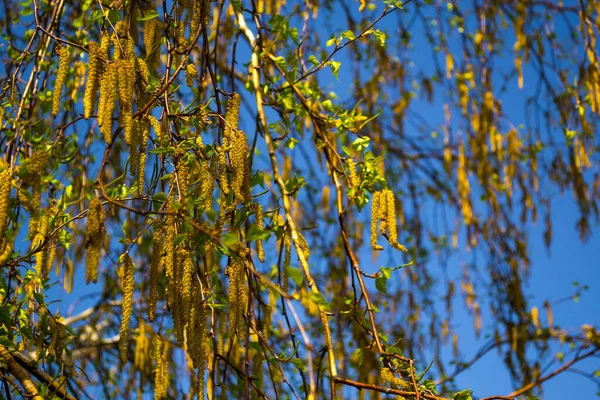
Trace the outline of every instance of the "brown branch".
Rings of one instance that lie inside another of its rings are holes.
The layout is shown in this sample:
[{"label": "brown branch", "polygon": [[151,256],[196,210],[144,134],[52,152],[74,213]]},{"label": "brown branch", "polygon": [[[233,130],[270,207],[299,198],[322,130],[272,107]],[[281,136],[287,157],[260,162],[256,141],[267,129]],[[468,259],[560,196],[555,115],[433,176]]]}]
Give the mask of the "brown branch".
[{"label": "brown branch", "polygon": [[[64,383],[57,380],[49,375],[33,364],[33,362],[21,353],[13,350],[9,353],[19,365],[30,373],[41,382],[45,384],[54,395],[62,399],[71,400],[76,400],[75,397],[71,396],[67,391]],[[0,346],[0,354],[8,350],[2,346]]]},{"label": "brown branch", "polygon": [[21,366],[13,357],[10,353],[13,353],[3,346],[0,346],[0,357],[3,358],[6,363],[8,371],[17,379],[24,389],[28,396],[29,396],[34,400],[44,400],[39,394],[35,385],[26,369]]},{"label": "brown branch", "polygon": [[[359,389],[363,389],[370,390],[382,393],[399,395],[405,397],[410,396],[414,397],[420,394],[416,392],[406,391],[397,389],[387,388],[381,386],[359,382],[343,378],[339,376],[333,378],[334,382],[354,387]],[[436,396],[424,393],[421,393],[420,396],[426,399],[433,400],[448,400],[445,398]]]},{"label": "brown branch", "polygon": [[508,398],[518,396],[524,393],[550,379],[565,371],[573,365],[578,362],[597,353],[599,349],[595,348],[588,352],[578,356],[574,358],[570,361],[564,365],[558,368],[552,372],[538,379],[507,395]]}]

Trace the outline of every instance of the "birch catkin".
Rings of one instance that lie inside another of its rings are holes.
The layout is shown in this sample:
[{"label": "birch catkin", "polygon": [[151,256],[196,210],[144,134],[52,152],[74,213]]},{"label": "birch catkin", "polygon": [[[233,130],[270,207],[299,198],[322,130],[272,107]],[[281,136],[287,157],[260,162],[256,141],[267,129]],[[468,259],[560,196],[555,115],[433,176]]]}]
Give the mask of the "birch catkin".
[{"label": "birch catkin", "polygon": [[55,84],[52,101],[52,116],[56,117],[60,109],[60,101],[61,95],[65,80],[68,71],[69,63],[69,52],[67,47],[61,46],[57,46],[56,50],[59,56],[59,64]]},{"label": "birch catkin", "polygon": [[11,187],[11,178],[10,169],[6,168],[4,171],[0,172],[0,244],[2,241],[2,237],[4,233],[7,226],[7,220],[9,212],[10,195]]},{"label": "birch catkin", "polygon": [[100,258],[100,253],[105,234],[104,219],[105,218],[102,203],[99,199],[96,198],[91,200],[89,205],[85,238],[86,240],[86,283],[90,283],[92,280],[95,284],[98,279],[98,266]]},{"label": "birch catkin", "polygon": [[123,256],[122,274],[121,279],[122,301],[122,316],[120,328],[120,334],[119,347],[121,362],[126,363],[127,361],[127,343],[129,335],[131,315],[132,315],[133,308],[134,276],[134,267],[133,262],[128,253]]},{"label": "birch catkin", "polygon": [[88,72],[83,102],[84,106],[84,117],[87,119],[93,114],[96,100],[96,96],[98,89],[98,85],[100,76],[101,62],[99,58],[99,53],[100,49],[98,43],[91,41],[88,45],[89,50],[88,63]]}]

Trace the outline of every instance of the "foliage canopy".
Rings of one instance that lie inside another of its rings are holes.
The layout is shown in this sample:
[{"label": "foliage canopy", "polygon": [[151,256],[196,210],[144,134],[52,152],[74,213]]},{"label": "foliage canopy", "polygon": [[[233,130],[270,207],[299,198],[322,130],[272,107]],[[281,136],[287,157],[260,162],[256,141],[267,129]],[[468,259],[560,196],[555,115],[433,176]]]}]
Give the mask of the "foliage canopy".
[{"label": "foliage canopy", "polygon": [[[0,145],[4,151],[0,166],[0,360],[6,396],[19,394],[31,398],[123,398],[151,396],[155,398],[381,398],[386,393],[409,399],[471,398],[471,392],[455,386],[455,378],[493,348],[499,351],[516,389],[510,396],[539,394],[544,381],[599,352],[600,335],[591,324],[569,331],[552,318],[554,299],[531,305],[526,287],[531,265],[528,237],[533,222],[542,221],[546,247],[553,243],[552,205],[557,193],[571,193],[580,216],[575,225],[581,241],[589,239],[597,222],[600,193],[598,118],[600,111],[600,73],[596,40],[600,26],[599,1],[386,1],[185,0],[169,1],[125,0],[77,2],[34,0],[4,3],[0,47],[5,63],[1,78]],[[474,334],[488,334],[488,342],[472,360],[460,345],[456,312],[465,306],[472,317]],[[87,296],[89,308],[76,315],[62,315],[51,300],[71,294]],[[457,275],[449,273],[448,259],[469,250],[473,256]],[[557,356],[558,365],[549,371],[541,362]],[[577,285],[574,297],[587,288]]]}]

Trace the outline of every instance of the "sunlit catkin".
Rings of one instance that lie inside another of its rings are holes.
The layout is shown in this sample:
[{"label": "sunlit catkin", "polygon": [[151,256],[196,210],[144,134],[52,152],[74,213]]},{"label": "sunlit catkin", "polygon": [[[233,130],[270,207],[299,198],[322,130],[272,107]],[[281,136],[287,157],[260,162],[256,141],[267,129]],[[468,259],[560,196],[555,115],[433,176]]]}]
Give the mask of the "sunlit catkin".
[{"label": "sunlit catkin", "polygon": [[48,245],[46,242],[46,236],[48,232],[48,224],[49,216],[44,213],[41,213],[37,227],[37,231],[32,240],[31,248],[35,251],[36,271],[40,278],[47,278],[49,272],[48,263]]},{"label": "sunlit catkin", "polygon": [[383,250],[383,247],[377,244],[378,234],[378,222],[382,219],[381,200],[381,191],[373,192],[372,199],[372,203],[371,226],[371,232],[370,243],[373,250]]},{"label": "sunlit catkin", "polygon": [[398,243],[397,225],[396,224],[397,218],[395,204],[395,198],[393,192],[388,189],[382,194],[386,196],[386,223],[388,231],[388,240],[391,245],[395,248],[402,251],[406,252],[407,250],[402,244]]},{"label": "sunlit catkin", "polygon": [[11,188],[11,176],[10,169],[6,168],[4,171],[0,172],[0,242],[1,242],[5,232],[7,225],[7,221],[9,213],[10,194]]},{"label": "sunlit catkin", "polygon": [[157,20],[155,18],[144,21],[144,27],[143,38],[145,49],[146,58],[149,58],[153,52],[154,48],[155,38],[156,34]]},{"label": "sunlit catkin", "polygon": [[138,193],[139,197],[143,195],[145,180],[146,154],[150,132],[150,124],[149,119],[145,117],[139,122],[138,129],[138,133],[139,147],[138,151],[137,172]]},{"label": "sunlit catkin", "polygon": [[148,312],[148,317],[150,322],[154,321],[156,317],[156,311],[158,295],[158,277],[161,260],[161,254],[163,250],[162,240],[163,236],[163,229],[155,229],[153,236],[152,253],[150,263],[150,282],[149,289]]},{"label": "sunlit catkin", "polygon": [[148,115],[147,119],[148,118],[157,138],[159,145],[164,145],[166,141],[163,132],[160,122],[153,116],[152,115]]},{"label": "sunlit catkin", "polygon": [[99,199],[96,198],[90,201],[88,212],[85,238],[86,242],[86,284],[92,282],[96,283],[98,279],[98,266],[100,257],[100,253],[105,234],[104,219],[105,218],[102,203]]},{"label": "sunlit catkin", "polygon": [[68,70],[69,65],[69,52],[67,47],[61,46],[57,46],[56,51],[59,56],[59,61],[58,70],[56,76],[55,85],[53,93],[52,102],[52,116],[55,117],[58,113],[60,109],[60,100],[62,91]]},{"label": "sunlit catkin", "polygon": [[[394,194],[391,190],[386,189],[382,191],[373,193],[371,224],[371,240],[370,238],[371,247],[375,250],[382,250],[383,246],[377,245],[378,234],[387,235],[388,242],[395,248],[406,252],[407,250],[402,244],[398,243],[398,237],[396,221],[397,219]],[[379,230],[376,228],[379,222]]]},{"label": "sunlit catkin", "polygon": [[195,87],[195,81],[197,80],[198,76],[197,70],[194,64],[190,63],[191,64],[188,64],[185,70],[186,84],[189,88],[191,88]]},{"label": "sunlit catkin", "polygon": [[122,316],[120,328],[120,334],[119,347],[121,362],[126,363],[127,361],[127,343],[129,335],[131,317],[133,310],[133,302],[132,304],[134,288],[134,267],[133,262],[128,253],[123,256],[123,261],[121,277],[122,305]]},{"label": "sunlit catkin", "polygon": [[[262,230],[264,229],[264,218],[262,205],[258,203],[254,203],[253,208],[256,213],[256,224],[259,229]],[[263,240],[257,240],[256,245],[257,255],[260,262],[264,262],[265,256],[263,245]]]},{"label": "sunlit catkin", "polygon": [[104,137],[107,144],[110,144],[112,140],[112,118],[116,103],[117,95],[117,68],[116,63],[110,63],[107,66],[100,83],[100,90],[98,112],[98,124],[101,132]]},{"label": "sunlit catkin", "polygon": [[230,262],[226,270],[226,274],[229,278],[229,315],[230,338],[230,342],[234,341],[240,328],[243,319],[242,315],[246,307],[247,295],[245,284],[245,270],[242,261],[238,261],[234,257],[230,257]]},{"label": "sunlit catkin", "polygon": [[101,69],[101,61],[99,58],[99,51],[100,49],[98,43],[91,41],[88,45],[89,52],[88,59],[88,72],[84,96],[84,117],[87,119],[93,114],[96,101],[96,97],[98,89]]},{"label": "sunlit catkin", "polygon": [[118,80],[119,110],[120,117],[122,121],[125,141],[133,149],[137,148],[138,144],[133,136],[133,130],[132,109],[133,95],[135,80],[135,71],[134,66],[129,59],[122,59],[117,60]]},{"label": "sunlit catkin", "polygon": [[187,341],[186,345],[189,355],[192,360],[194,366],[198,371],[197,377],[198,381],[197,383],[198,399],[204,399],[204,371],[206,360],[206,349],[207,329],[206,320],[208,313],[208,306],[202,299],[201,287],[195,282],[192,289],[191,307],[190,314],[190,319],[187,330]]},{"label": "sunlit catkin", "polygon": [[471,224],[473,217],[471,207],[469,199],[470,190],[470,186],[467,173],[467,167],[466,163],[465,150],[462,141],[459,146],[458,169],[457,174],[458,186],[458,190],[460,198],[461,204],[461,209],[464,220],[466,224]]},{"label": "sunlit catkin", "polygon": [[154,394],[154,400],[162,400],[167,398],[169,382],[168,359],[168,342],[159,336],[156,336],[154,340],[154,357],[156,360],[156,366],[154,372],[155,377]]}]

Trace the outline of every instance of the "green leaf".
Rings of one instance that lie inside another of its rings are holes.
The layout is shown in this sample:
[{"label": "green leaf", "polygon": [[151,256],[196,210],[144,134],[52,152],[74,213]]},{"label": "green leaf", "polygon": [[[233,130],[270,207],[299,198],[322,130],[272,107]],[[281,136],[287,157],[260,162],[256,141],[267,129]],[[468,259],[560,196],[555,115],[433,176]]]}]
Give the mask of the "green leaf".
[{"label": "green leaf", "polygon": [[320,293],[311,293],[308,298],[319,306],[324,309],[329,309],[329,304],[322,294]]},{"label": "green leaf", "polygon": [[455,393],[452,398],[454,400],[472,400],[472,393],[473,393],[472,389],[466,389]]},{"label": "green leaf", "polygon": [[249,241],[265,240],[269,238],[271,234],[271,232],[267,230],[261,229],[256,225],[252,224],[249,228],[246,234],[246,240]]},{"label": "green leaf", "polygon": [[388,279],[384,276],[380,276],[375,279],[375,283],[377,290],[385,294],[387,294],[387,281]]},{"label": "green leaf", "polygon": [[155,10],[150,10],[145,13],[145,15],[137,17],[137,21],[146,21],[154,19],[158,17],[159,15],[157,11]]},{"label": "green leaf", "polygon": [[303,283],[304,277],[303,273],[300,269],[292,267],[288,267],[287,271],[290,277],[296,285],[297,287],[301,287]]},{"label": "green leaf", "polygon": [[345,31],[340,35],[341,38],[345,38],[346,39],[351,40],[355,39],[355,36],[353,32],[349,30]]},{"label": "green leaf", "polygon": [[284,57],[280,56],[276,56],[278,57],[274,57],[273,61],[277,64],[282,71],[286,72],[287,70],[287,63]]},{"label": "green leaf", "polygon": [[284,145],[285,147],[291,149],[289,150],[293,150],[296,144],[300,143],[299,142],[298,140],[292,137],[286,141]]},{"label": "green leaf", "polygon": [[370,143],[370,138],[366,136],[362,136],[364,137],[360,137],[356,138],[352,144],[352,148],[360,152],[367,149]]},{"label": "green leaf", "polygon": [[377,40],[379,42],[380,46],[385,47],[385,44],[387,35],[379,30],[375,30],[374,29],[373,34]]},{"label": "green leaf", "polygon": [[307,61],[314,65],[318,65],[319,63],[319,62],[316,57],[315,55],[310,55]]},{"label": "green leaf", "polygon": [[341,62],[333,61],[329,61],[328,63],[331,69],[332,73],[337,80],[338,78],[339,71],[341,64]]},{"label": "green leaf", "polygon": [[289,361],[293,364],[293,365],[301,371],[306,373],[307,369],[306,363],[303,359],[299,358],[294,358]]},{"label": "green leaf", "polygon": [[241,2],[238,0],[231,0],[231,4],[235,11],[241,13],[242,11]]},{"label": "green leaf", "polygon": [[387,267],[380,267],[380,269],[383,275],[386,279],[390,279],[391,277],[391,268]]}]

